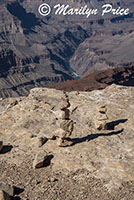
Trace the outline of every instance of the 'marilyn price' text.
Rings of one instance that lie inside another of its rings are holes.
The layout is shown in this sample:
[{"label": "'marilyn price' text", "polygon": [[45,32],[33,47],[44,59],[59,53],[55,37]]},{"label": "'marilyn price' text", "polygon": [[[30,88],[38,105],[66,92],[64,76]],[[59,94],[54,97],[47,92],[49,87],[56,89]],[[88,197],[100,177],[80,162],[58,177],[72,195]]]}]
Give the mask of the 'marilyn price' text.
[{"label": "'marilyn price' text", "polygon": [[[87,17],[87,18],[91,15],[95,15],[100,14],[98,10],[98,9],[93,8],[95,9],[88,8],[88,7],[86,4],[84,7],[76,8],[72,8],[68,5],[64,5],[64,4],[62,5],[58,4],[54,6],[56,16],[57,15],[79,15],[83,16],[82,15]],[[110,14],[121,16],[130,14],[129,13],[129,8],[120,8],[122,7],[114,8],[113,7],[111,4],[106,4],[102,6],[102,8],[101,15],[103,16],[107,14],[108,14],[112,13]]]}]

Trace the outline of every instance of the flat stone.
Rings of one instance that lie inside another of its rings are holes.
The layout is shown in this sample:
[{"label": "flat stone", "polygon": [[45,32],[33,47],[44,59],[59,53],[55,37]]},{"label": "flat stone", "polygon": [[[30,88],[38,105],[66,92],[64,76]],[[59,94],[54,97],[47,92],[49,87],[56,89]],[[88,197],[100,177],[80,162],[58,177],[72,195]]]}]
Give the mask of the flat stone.
[{"label": "flat stone", "polygon": [[59,110],[55,111],[55,113],[54,113],[56,117],[56,118],[61,119],[69,119],[69,110],[67,108],[65,111]]},{"label": "flat stone", "polygon": [[63,101],[59,103],[58,108],[58,109],[63,110],[67,108],[68,108],[69,105],[67,101]]},{"label": "flat stone", "polygon": [[66,135],[66,131],[64,131],[64,130],[60,128],[55,131],[55,136],[59,138],[64,138]]},{"label": "flat stone", "polygon": [[56,137],[55,133],[53,131],[49,132],[51,131],[47,131],[41,130],[40,132],[41,136],[42,134],[44,138],[45,137],[49,140],[54,140]]},{"label": "flat stone", "polygon": [[69,139],[66,139],[58,138],[57,143],[58,146],[61,147],[65,147],[72,146],[73,145],[73,141]]},{"label": "flat stone", "polygon": [[56,137],[64,139],[65,138],[69,138],[71,136],[71,132],[66,131],[60,128],[55,131],[55,135]]},{"label": "flat stone", "polygon": [[101,103],[100,102],[97,106],[97,110],[101,113],[106,113],[107,109],[105,104]]},{"label": "flat stone", "polygon": [[97,115],[96,114],[96,119],[99,121],[108,120],[108,119],[107,115],[103,113],[104,114],[100,113]]},{"label": "flat stone", "polygon": [[5,191],[1,190],[0,191],[0,200],[10,200],[11,198],[10,197]]},{"label": "flat stone", "polygon": [[74,124],[72,120],[60,120],[56,122],[59,124],[60,128],[66,131],[67,132],[72,132],[73,130],[73,124]]},{"label": "flat stone", "polygon": [[47,152],[43,150],[42,150],[37,153],[33,162],[33,167],[34,169],[43,167],[45,163],[46,159],[47,161],[48,156]]},{"label": "flat stone", "polygon": [[105,121],[96,121],[95,124],[95,128],[99,130],[107,130],[107,122]]},{"label": "flat stone", "polygon": [[0,152],[2,150],[3,146],[3,141],[0,141]]}]

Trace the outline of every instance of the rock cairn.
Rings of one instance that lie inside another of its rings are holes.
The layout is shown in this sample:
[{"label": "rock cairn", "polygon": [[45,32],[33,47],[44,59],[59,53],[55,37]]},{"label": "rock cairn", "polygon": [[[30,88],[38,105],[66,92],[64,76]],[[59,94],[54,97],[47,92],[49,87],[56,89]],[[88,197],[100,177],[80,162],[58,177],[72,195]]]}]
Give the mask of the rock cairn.
[{"label": "rock cairn", "polygon": [[58,109],[59,109],[56,114],[56,120],[57,118],[56,124],[57,124],[59,128],[57,129],[55,134],[57,138],[57,145],[61,147],[64,147],[73,145],[73,141],[70,138],[71,135],[73,131],[74,125],[73,121],[70,118],[70,112],[68,108],[70,107],[70,104],[68,98],[63,99],[62,97],[62,102],[58,105]]},{"label": "rock cairn", "polygon": [[108,117],[106,113],[107,111],[106,105],[102,103],[100,104],[98,104],[97,107],[97,114],[95,118],[95,128],[99,130],[107,130],[107,123]]}]

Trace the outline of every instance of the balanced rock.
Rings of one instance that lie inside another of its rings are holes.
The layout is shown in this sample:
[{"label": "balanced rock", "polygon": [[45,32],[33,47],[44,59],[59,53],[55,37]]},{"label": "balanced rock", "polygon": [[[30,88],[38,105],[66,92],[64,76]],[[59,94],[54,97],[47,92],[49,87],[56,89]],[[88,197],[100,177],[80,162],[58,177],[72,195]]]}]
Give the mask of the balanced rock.
[{"label": "balanced rock", "polygon": [[33,163],[33,167],[34,169],[43,167],[45,163],[46,159],[47,161],[48,156],[47,152],[43,150],[39,151],[36,155]]},{"label": "balanced rock", "polygon": [[67,101],[63,101],[59,103],[58,108],[58,109],[63,110],[67,109],[69,107],[69,103]]},{"label": "balanced rock", "polygon": [[69,101],[66,96],[66,98],[61,100],[64,100],[60,102],[58,106],[58,110],[54,112],[56,117],[56,124],[58,127],[58,128],[55,132],[55,136],[58,138],[57,145],[61,147],[71,146],[73,141],[69,140],[69,138],[71,135],[73,131],[73,127],[74,123],[73,122],[70,118],[70,111],[69,109],[70,105]]},{"label": "balanced rock", "polygon": [[69,110],[67,108],[65,111],[61,110],[55,111],[55,114],[56,118],[61,119],[69,119]]},{"label": "balanced rock", "polygon": [[108,120],[108,118],[106,114],[105,114],[100,113],[96,115],[96,119],[99,121]]},{"label": "balanced rock", "polygon": [[59,138],[64,138],[66,135],[66,131],[62,130],[64,129],[58,128],[55,132],[55,136]]},{"label": "balanced rock", "polygon": [[3,147],[3,141],[0,141],[0,153]]},{"label": "balanced rock", "polygon": [[98,104],[97,106],[97,110],[101,113],[106,113],[107,109],[105,104],[101,103],[103,104]]},{"label": "balanced rock", "polygon": [[98,104],[97,105],[97,111],[98,111],[95,118],[95,123],[94,121],[95,125],[95,128],[99,130],[107,130],[107,122],[108,118],[106,113],[107,109],[105,104],[101,103],[100,103]]},{"label": "balanced rock", "polygon": [[60,128],[55,131],[55,136],[59,138],[66,139],[64,138],[69,138],[71,136],[71,132],[66,131]]},{"label": "balanced rock", "polygon": [[63,121],[58,120],[58,122],[60,126],[60,128],[66,131],[67,132],[68,132],[72,133],[73,129],[73,124],[74,124],[72,120],[61,120]]},{"label": "balanced rock", "polygon": [[0,191],[0,200],[10,200],[11,198],[10,197],[5,191],[1,190]]},{"label": "balanced rock", "polygon": [[105,121],[101,121],[97,120],[96,122],[95,120],[95,128],[99,130],[107,130],[107,122]]}]

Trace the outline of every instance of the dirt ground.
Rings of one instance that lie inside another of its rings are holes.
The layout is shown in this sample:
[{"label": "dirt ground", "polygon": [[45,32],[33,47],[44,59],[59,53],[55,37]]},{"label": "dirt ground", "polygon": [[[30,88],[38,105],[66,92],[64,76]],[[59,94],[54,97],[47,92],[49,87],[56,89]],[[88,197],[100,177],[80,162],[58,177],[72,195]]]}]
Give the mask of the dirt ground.
[{"label": "dirt ground", "polygon": [[44,168],[34,170],[32,167],[32,163],[29,162],[23,163],[20,168],[15,165],[10,165],[5,162],[0,162],[0,167],[1,181],[7,182],[9,184],[13,184],[15,187],[15,196],[11,199],[18,200],[20,199],[25,200],[134,200],[134,182],[125,182],[116,190],[109,192],[104,185],[105,181],[91,177],[90,172],[84,169],[79,170],[70,172],[66,170],[53,171],[52,165]]}]

